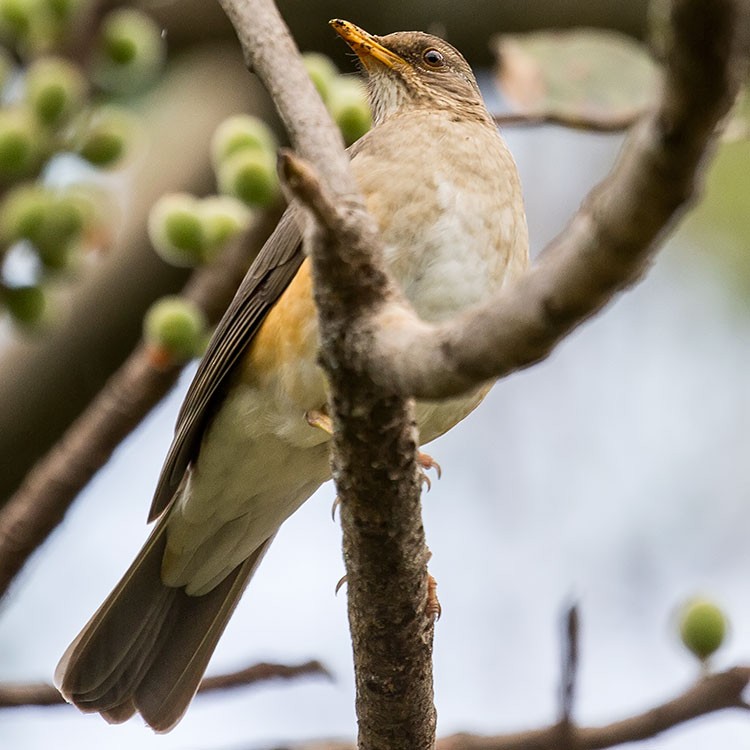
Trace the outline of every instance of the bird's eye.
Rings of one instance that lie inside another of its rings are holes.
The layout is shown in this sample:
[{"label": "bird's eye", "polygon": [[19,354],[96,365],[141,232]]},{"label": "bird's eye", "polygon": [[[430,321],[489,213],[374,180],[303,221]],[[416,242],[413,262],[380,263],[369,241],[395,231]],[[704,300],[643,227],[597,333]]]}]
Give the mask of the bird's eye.
[{"label": "bird's eye", "polygon": [[426,65],[432,68],[438,68],[443,67],[445,63],[445,59],[443,55],[438,49],[430,48],[425,51],[422,55],[422,59]]}]

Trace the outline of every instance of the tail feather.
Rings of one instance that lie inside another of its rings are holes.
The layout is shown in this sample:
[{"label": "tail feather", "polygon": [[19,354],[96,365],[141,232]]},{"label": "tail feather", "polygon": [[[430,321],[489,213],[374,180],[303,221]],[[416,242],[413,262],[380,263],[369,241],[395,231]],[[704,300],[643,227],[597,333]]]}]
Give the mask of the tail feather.
[{"label": "tail feather", "polygon": [[158,732],[166,732],[178,723],[193,698],[213,652],[243,592],[271,542],[271,537],[215,588],[204,596],[194,597],[179,589],[173,612],[175,616],[174,624],[169,632],[170,642],[164,650],[169,652],[171,658],[157,658],[139,686],[136,695],[136,706],[147,723]]},{"label": "tail feather", "polygon": [[110,595],[64,654],[55,672],[55,681],[64,697],[85,712],[100,712],[110,723],[121,723],[138,711],[149,725],[161,733],[170,730],[183,715],[196,691],[211,656],[242,593],[270,543],[270,538],[210,592],[200,597],[189,596],[181,589],[165,586],[161,580],[161,564],[166,542],[166,518],[162,517],[136,559]]}]

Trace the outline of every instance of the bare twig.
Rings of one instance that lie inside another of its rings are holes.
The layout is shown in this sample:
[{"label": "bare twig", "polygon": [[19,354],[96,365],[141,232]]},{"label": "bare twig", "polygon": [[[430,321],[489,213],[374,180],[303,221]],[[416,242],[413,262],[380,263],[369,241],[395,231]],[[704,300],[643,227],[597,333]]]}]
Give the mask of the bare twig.
[{"label": "bare twig", "polygon": [[[719,711],[732,708],[749,709],[742,696],[750,681],[750,667],[738,666],[726,671],[704,677],[678,697],[640,714],[599,727],[563,727],[559,724],[540,729],[496,736],[482,736],[465,733],[455,734],[438,740],[434,750],[555,750],[561,746],[561,737],[566,736],[577,750],[600,750],[626,743],[648,739],[694,719]],[[289,750],[357,750],[353,743],[334,741],[314,741],[289,745]]]},{"label": "bare twig", "polygon": [[[261,663],[233,672],[204,678],[198,690],[198,695],[246,686],[257,683],[278,679],[292,679],[303,676],[315,675],[331,678],[330,672],[318,661],[310,661],[297,665],[288,665],[268,663]],[[29,706],[41,706],[68,705],[58,690],[48,683],[0,683],[0,709]]]},{"label": "bare twig", "polygon": [[645,114],[645,110],[633,110],[633,111],[615,116],[607,115],[598,116],[579,114],[570,114],[554,111],[540,112],[499,113],[494,115],[495,122],[501,127],[533,127],[545,125],[555,125],[570,129],[590,132],[617,133],[628,129],[633,125]]},{"label": "bare twig", "polygon": [[572,726],[572,719],[579,659],[579,615],[577,605],[573,604],[567,608],[564,618],[562,640],[561,700],[560,724],[564,726]]},{"label": "bare twig", "polygon": [[[59,523],[79,492],[105,463],[119,444],[142,420],[172,387],[184,365],[175,364],[163,369],[154,367],[148,347],[141,343],[54,447],[31,471],[17,491],[0,510],[0,596],[6,592],[13,579],[33,552]],[[184,290],[184,295],[203,309],[211,323],[218,320],[231,299],[246,270],[249,259],[255,254],[279,216],[276,210],[264,214],[247,235],[225,252],[217,263],[196,272]]]}]

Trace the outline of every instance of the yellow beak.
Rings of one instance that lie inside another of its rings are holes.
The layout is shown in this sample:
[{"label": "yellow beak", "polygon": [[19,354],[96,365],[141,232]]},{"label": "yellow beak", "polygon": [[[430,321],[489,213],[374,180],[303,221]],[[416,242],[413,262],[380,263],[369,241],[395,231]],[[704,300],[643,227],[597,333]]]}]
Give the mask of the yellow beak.
[{"label": "yellow beak", "polygon": [[333,19],[329,23],[332,27],[346,42],[357,55],[365,67],[374,60],[391,69],[405,65],[405,60],[389,50],[377,41],[377,38],[359,27],[347,21],[339,19]]}]

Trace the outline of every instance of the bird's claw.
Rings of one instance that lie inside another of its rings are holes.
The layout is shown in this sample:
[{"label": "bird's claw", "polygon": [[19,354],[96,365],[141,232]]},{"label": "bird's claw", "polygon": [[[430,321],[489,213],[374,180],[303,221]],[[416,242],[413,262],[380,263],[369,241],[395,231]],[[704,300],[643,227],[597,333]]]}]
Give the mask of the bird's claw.
[{"label": "bird's claw", "polygon": [[438,480],[442,477],[442,471],[440,465],[428,454],[421,452],[417,452],[417,463],[421,470],[420,480],[426,487],[427,491],[431,490],[432,483],[426,472],[431,469],[435,470]]},{"label": "bird's claw", "polygon": [[440,619],[442,612],[442,607],[437,595],[437,581],[432,575],[428,573],[427,578],[427,594],[425,610],[428,617],[430,617],[436,621]]},{"label": "bird's claw", "polygon": [[321,410],[309,410],[305,412],[305,418],[309,425],[322,430],[329,435],[333,435],[333,426],[331,418],[328,414]]}]

